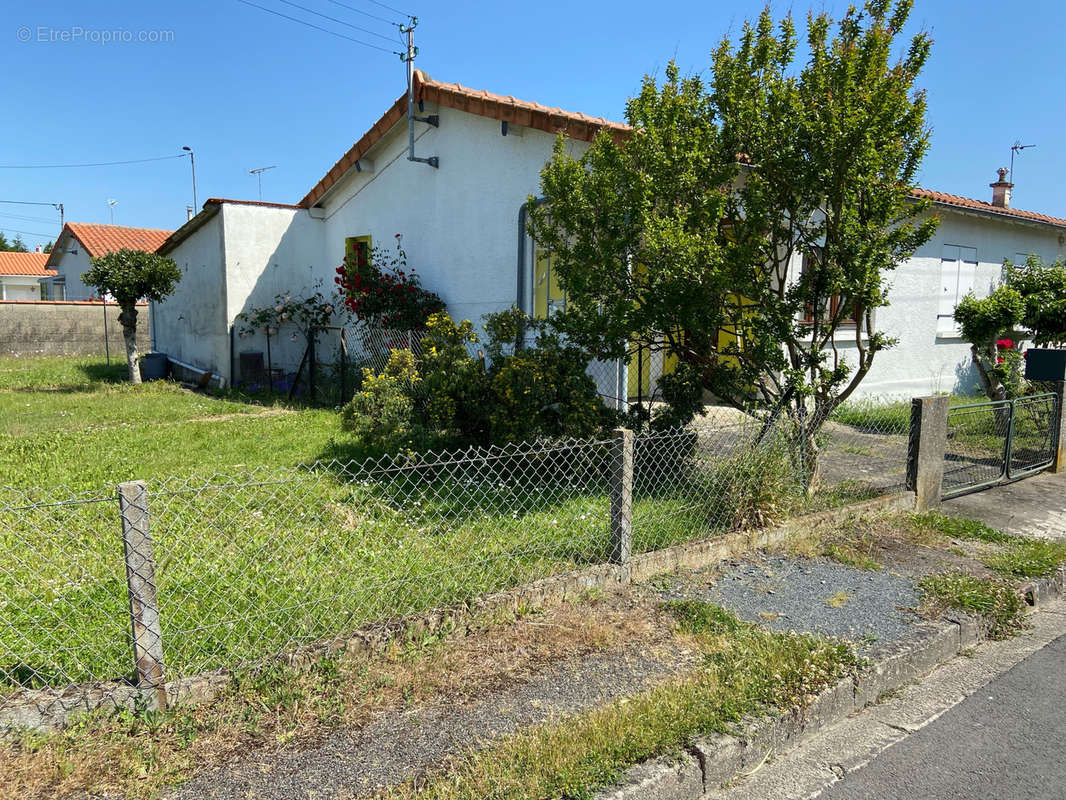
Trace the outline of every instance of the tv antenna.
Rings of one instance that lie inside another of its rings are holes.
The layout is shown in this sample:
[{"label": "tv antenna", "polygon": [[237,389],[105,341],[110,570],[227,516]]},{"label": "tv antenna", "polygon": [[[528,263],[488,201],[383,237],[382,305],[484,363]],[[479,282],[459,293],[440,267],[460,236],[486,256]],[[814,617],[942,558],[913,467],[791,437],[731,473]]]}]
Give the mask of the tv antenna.
[{"label": "tv antenna", "polygon": [[258,195],[259,201],[262,201],[262,179],[261,177],[263,172],[276,168],[276,165],[271,165],[258,168],[250,169],[248,173],[256,175],[258,183]]},{"label": "tv antenna", "polygon": [[1032,148],[1036,146],[1035,144],[1023,144],[1019,138],[1011,147],[1010,173],[1010,182],[1014,184],[1014,171],[1013,167],[1015,155],[1025,149]]}]

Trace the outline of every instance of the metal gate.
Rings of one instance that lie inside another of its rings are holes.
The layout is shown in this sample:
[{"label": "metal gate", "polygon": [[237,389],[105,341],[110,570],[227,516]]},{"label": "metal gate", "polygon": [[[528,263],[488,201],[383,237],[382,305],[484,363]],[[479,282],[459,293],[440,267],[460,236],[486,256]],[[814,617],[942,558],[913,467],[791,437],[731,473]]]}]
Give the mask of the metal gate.
[{"label": "metal gate", "polygon": [[946,498],[1029,476],[1045,469],[1052,463],[1055,444],[1055,422],[1057,418],[1057,396],[1052,392],[1008,400],[965,404],[949,408],[942,494]]}]

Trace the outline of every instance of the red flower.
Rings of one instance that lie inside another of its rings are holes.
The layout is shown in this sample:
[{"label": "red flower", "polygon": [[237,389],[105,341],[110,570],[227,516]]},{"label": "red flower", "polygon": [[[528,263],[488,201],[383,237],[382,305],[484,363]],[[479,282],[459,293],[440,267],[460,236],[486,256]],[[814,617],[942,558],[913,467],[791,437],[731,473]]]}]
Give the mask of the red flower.
[{"label": "red flower", "polygon": [[1005,359],[1002,357],[998,357],[997,359],[997,363],[1001,364],[1003,363]]},{"label": "red flower", "polygon": [[1007,338],[997,340],[996,345],[998,349],[1002,349],[1009,350],[1014,348],[1015,344],[1012,340]]}]

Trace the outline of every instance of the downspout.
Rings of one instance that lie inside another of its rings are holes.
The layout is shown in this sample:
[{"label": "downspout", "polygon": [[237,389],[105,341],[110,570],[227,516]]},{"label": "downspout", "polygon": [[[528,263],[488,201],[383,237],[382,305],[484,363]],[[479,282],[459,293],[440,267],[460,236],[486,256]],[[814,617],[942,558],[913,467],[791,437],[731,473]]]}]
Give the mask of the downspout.
[{"label": "downspout", "polygon": [[518,216],[518,241],[517,274],[517,284],[516,307],[528,314],[525,305],[525,288],[526,284],[525,263],[525,246],[527,235],[527,227],[528,201],[521,205]]},{"label": "downspout", "polygon": [[235,326],[230,325],[229,330],[229,385],[231,390],[235,387],[234,357],[235,339],[234,341]]}]

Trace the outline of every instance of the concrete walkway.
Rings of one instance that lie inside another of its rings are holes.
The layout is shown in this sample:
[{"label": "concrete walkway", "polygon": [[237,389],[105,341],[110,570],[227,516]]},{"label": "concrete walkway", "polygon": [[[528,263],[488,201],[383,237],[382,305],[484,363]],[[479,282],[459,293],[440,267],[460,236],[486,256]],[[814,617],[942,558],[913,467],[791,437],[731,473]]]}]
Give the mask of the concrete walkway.
[{"label": "concrete walkway", "polygon": [[941,505],[944,513],[980,520],[993,527],[1011,533],[1042,538],[1066,539],[1066,473],[1057,474],[1043,473],[1034,477],[948,500]]}]

